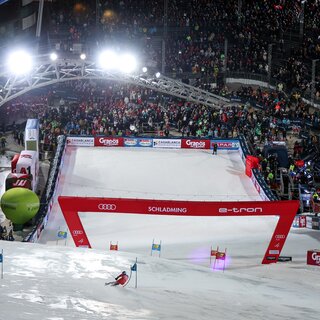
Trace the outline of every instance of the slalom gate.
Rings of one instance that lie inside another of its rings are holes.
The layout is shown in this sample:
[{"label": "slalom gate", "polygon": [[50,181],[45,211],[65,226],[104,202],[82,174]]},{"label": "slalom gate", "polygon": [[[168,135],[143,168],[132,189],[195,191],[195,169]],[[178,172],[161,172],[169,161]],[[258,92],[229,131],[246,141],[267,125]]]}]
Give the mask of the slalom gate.
[{"label": "slalom gate", "polygon": [[78,247],[84,247],[91,248],[91,246],[79,216],[79,212],[97,212],[127,214],[167,215],[188,216],[218,216],[222,217],[231,216],[279,216],[279,219],[263,258],[262,264],[268,264],[277,262],[289,232],[299,206],[299,201],[272,201],[226,202],[210,202],[159,200],[116,198],[75,197],[59,196],[58,199],[61,209],[75,244]]}]

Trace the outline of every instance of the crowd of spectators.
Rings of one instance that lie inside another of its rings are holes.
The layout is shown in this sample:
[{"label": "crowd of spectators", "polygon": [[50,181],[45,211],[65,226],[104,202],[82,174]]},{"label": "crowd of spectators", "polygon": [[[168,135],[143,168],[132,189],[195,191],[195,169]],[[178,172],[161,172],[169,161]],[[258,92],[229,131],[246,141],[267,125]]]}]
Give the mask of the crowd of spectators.
[{"label": "crowd of spectators", "polygon": [[[75,42],[85,43],[87,48],[95,50],[98,46],[102,47],[107,43],[119,49],[133,45],[146,63],[160,70],[162,49],[158,39],[164,36],[167,44],[166,48],[165,69],[167,73],[191,73],[199,77],[208,76],[215,80],[223,70],[260,74],[265,76],[269,73],[268,45],[273,44],[273,56],[280,61],[272,64],[272,76],[285,83],[289,89],[297,88],[303,92],[310,92],[311,72],[311,60],[319,58],[320,46],[318,35],[320,11],[319,0],[306,1],[303,6],[300,1],[290,1],[286,0],[272,1],[235,0],[229,1],[218,0],[214,1],[193,0],[188,2],[181,0],[168,1],[166,16],[163,0],[157,0],[145,2],[137,0],[121,1],[111,0],[107,1],[98,1],[98,6],[83,4],[73,1],[58,1],[51,12],[51,33],[59,35],[62,31],[67,34],[67,41],[70,45]],[[302,16],[304,16],[304,36],[299,43],[287,48],[284,44],[285,33],[300,27]],[[227,58],[225,56],[225,40],[228,40]],[[61,47],[68,49],[69,45],[61,43]],[[164,24],[168,30],[164,34]],[[320,93],[317,86],[317,96]],[[241,2],[241,8],[237,7]]]},{"label": "crowd of spectators", "polygon": [[[162,61],[161,38],[166,40],[165,72],[169,74],[192,74],[197,80],[195,85],[203,85],[201,78],[217,79],[225,71],[244,72],[265,75],[269,73],[268,46],[272,44],[273,56],[277,63],[272,62],[272,76],[283,84],[273,91],[249,87],[231,91],[222,86],[217,89],[219,94],[250,102],[227,105],[218,110],[209,107],[162,96],[150,90],[127,85],[82,81],[65,82],[62,88],[58,86],[43,95],[24,97],[7,106],[6,116],[22,115],[41,118],[41,141],[45,150],[54,150],[58,134],[72,134],[89,135],[93,134],[114,135],[157,134],[217,138],[229,138],[244,134],[252,147],[252,151],[261,157],[262,169],[269,184],[275,188],[276,167],[272,158],[263,159],[262,146],[273,141],[287,141],[290,134],[295,140],[290,166],[318,144],[319,114],[310,109],[300,98],[311,89],[311,60],[319,58],[320,52],[319,21],[320,17],[320,0],[310,0],[305,2],[284,0],[272,1],[236,0],[226,1],[192,0],[187,2],[182,0],[167,1],[167,12],[165,16],[164,0],[144,1],[135,0],[123,1],[108,0],[89,5],[73,1],[58,1],[52,4],[50,34],[55,36],[61,50],[69,51],[73,43],[82,43],[93,51],[107,43],[120,50],[127,46],[132,46],[139,50],[144,60],[153,67],[160,69]],[[285,34],[300,26],[304,17],[304,30],[298,44],[294,47],[285,41]],[[59,96],[59,91],[76,92],[76,100],[61,99],[59,103],[53,103],[54,97]],[[316,97],[320,97],[320,86],[316,83]],[[295,175],[295,179],[304,182],[304,176]]]},{"label": "crowd of spectators", "polygon": [[[310,179],[299,166],[295,166],[296,162],[315,153],[315,147],[319,145],[319,141],[317,133],[320,127],[320,116],[317,110],[304,103],[299,95],[292,95],[288,97],[283,91],[248,87],[241,87],[232,91],[225,87],[223,91],[225,96],[236,102],[228,104],[218,109],[203,105],[187,102],[176,98],[166,96],[145,88],[111,82],[78,80],[67,82],[50,87],[46,93],[30,95],[19,99],[6,105],[0,112],[15,115],[19,114],[31,118],[39,118],[41,123],[40,130],[41,151],[54,151],[57,143],[57,137],[62,134],[120,136],[149,135],[156,135],[207,138],[233,138],[243,134],[248,142],[252,153],[260,158],[262,172],[271,188],[278,191],[279,185],[277,181],[278,167],[274,158],[263,153],[264,146],[279,142],[287,146],[291,155],[287,168],[292,173],[292,181],[297,184],[308,184],[311,188],[315,181],[315,175]],[[309,156],[306,169],[314,171],[314,167],[318,159],[311,159]]]}]

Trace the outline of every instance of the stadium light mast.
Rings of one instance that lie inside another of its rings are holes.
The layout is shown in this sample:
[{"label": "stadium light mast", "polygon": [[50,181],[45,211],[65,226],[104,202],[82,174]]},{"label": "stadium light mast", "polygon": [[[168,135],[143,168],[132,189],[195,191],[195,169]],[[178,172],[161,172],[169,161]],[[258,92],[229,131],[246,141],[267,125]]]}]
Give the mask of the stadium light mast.
[{"label": "stadium light mast", "polygon": [[40,0],[39,3],[38,12],[38,16],[36,30],[36,37],[39,38],[40,38],[41,34],[42,24],[43,11],[44,5],[44,0]]}]

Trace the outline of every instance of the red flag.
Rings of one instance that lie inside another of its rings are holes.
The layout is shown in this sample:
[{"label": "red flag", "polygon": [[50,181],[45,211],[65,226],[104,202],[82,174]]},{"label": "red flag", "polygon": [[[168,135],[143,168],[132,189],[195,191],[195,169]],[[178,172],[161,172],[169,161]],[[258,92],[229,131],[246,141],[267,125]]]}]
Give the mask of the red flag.
[{"label": "red flag", "polygon": [[216,259],[221,260],[225,260],[226,257],[226,253],[224,252],[217,252],[216,255]]},{"label": "red flag", "polygon": [[110,250],[113,250],[118,251],[118,245],[116,244],[110,244]]},{"label": "red flag", "polygon": [[210,252],[211,257],[216,257],[216,256],[218,252],[217,250],[211,250],[211,254]]}]

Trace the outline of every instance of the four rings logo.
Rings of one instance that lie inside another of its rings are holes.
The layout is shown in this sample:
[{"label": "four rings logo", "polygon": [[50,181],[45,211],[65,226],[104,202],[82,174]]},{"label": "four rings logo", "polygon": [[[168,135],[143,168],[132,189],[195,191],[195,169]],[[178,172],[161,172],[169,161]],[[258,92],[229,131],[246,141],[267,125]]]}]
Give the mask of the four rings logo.
[{"label": "four rings logo", "polygon": [[276,235],[275,238],[277,241],[284,239],[285,239],[285,235],[281,234],[280,235]]},{"label": "four rings logo", "polygon": [[115,211],[116,209],[116,205],[114,204],[99,204],[98,207],[98,209],[106,211]]},{"label": "four rings logo", "polygon": [[81,230],[73,230],[72,233],[74,236],[82,235],[83,233],[83,231]]}]

